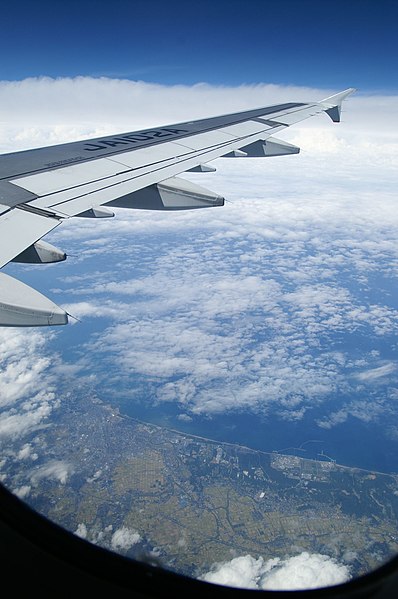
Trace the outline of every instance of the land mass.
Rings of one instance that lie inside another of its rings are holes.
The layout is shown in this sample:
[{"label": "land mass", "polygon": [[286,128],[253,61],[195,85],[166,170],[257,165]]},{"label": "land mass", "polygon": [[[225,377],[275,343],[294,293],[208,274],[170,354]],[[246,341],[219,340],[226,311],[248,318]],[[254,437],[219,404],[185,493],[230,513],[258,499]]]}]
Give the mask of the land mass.
[{"label": "land mass", "polygon": [[[5,483],[37,510],[64,527],[83,536],[92,542],[138,559],[153,561],[180,573],[197,577],[209,570],[213,564],[248,554],[266,559],[290,556],[304,551],[322,553],[349,564],[354,576],[369,572],[398,552],[398,476],[342,466],[330,460],[312,460],[275,452],[267,453],[236,445],[193,436],[126,417],[88,390],[77,394],[70,392],[63,398],[56,418],[43,430],[36,431],[27,442],[33,455],[41,456],[46,446],[45,456],[16,463],[9,459],[3,468]],[[116,541],[115,531],[135,533],[130,544]]]}]

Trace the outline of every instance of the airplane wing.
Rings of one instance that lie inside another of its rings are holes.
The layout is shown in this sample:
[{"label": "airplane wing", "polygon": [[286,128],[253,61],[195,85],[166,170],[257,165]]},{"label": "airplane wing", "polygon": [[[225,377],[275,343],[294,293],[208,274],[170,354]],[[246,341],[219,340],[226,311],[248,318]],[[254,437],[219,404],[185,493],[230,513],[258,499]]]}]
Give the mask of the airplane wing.
[{"label": "airplane wing", "polygon": [[[299,148],[275,138],[275,134],[300,121],[325,111],[334,122],[339,122],[343,100],[355,90],[351,88],[318,102],[306,103],[291,102],[210,118],[99,138],[7,154],[0,156],[0,269],[10,262],[45,263],[60,261],[66,258],[65,253],[43,241],[43,237],[66,219],[73,217],[100,217],[115,216],[109,207],[157,210],[177,210],[219,206],[224,204],[223,197],[177,176],[179,173],[215,170],[207,164],[218,157],[262,157],[299,153]],[[40,293],[6,274],[0,272],[0,326],[31,326],[65,324],[69,321],[66,312]]]}]

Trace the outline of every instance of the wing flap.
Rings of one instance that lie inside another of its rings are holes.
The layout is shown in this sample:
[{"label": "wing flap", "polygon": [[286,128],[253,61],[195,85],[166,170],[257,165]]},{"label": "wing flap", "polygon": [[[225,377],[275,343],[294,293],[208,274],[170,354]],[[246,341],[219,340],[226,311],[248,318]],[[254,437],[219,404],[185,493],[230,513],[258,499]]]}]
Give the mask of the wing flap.
[{"label": "wing flap", "polygon": [[[110,203],[132,207],[175,210],[224,204],[223,198],[206,190],[195,188],[174,178],[182,172],[208,170],[205,164],[223,156],[264,156],[297,153],[299,149],[280,140],[267,140],[274,134],[293,124],[323,112],[336,122],[340,120],[342,101],[355,90],[350,89],[318,102],[308,103],[287,103],[136,132],[127,133],[2,155],[0,165],[0,268],[17,257],[31,260],[32,251],[38,251],[34,244],[66,218],[73,216],[105,216],[98,206]],[[0,324],[19,323],[20,327],[35,324],[62,324],[67,320],[66,313],[33,290],[29,291],[3,277],[0,289],[5,295],[0,301]],[[29,301],[21,307],[17,301],[24,293]],[[12,292],[7,301],[7,286]]]},{"label": "wing flap", "polygon": [[81,164],[71,166],[67,166],[59,169],[36,174],[10,181],[15,185],[32,192],[40,197],[85,184],[92,181],[102,180],[121,172],[127,171],[129,167],[124,167],[120,164],[105,158],[102,158],[97,160]]},{"label": "wing flap", "polygon": [[[99,159],[114,163],[114,174],[97,180],[79,184],[84,178],[84,165],[67,166],[69,176],[77,166],[82,167],[74,181],[75,185],[70,181],[71,187],[43,195],[28,205],[42,209],[51,209],[66,217],[77,215],[95,205],[101,205],[169,178],[202,164],[208,162],[244,145],[271,135],[273,130],[268,127],[256,125],[256,133],[243,137],[233,137],[232,135],[213,131],[197,135],[184,141],[192,147],[174,143],[165,143],[158,154],[158,148],[137,150],[124,153],[119,158],[131,167],[125,170],[113,159]],[[57,181],[57,175],[62,169],[11,180],[13,184],[39,195],[52,187],[56,189],[60,187]]]},{"label": "wing flap", "polygon": [[[272,126],[269,121],[252,120],[231,125],[226,125],[219,129],[192,134],[177,142],[164,142],[156,146],[125,151],[116,156],[94,160],[12,179],[12,184],[37,195],[38,199],[31,202],[32,206],[57,209],[61,214],[72,216],[80,213],[92,206],[107,202],[195,167],[216,158],[245,144],[270,136],[279,125]],[[108,190],[102,194],[104,199],[95,201],[87,195]],[[120,194],[114,193],[115,186],[124,187]],[[126,189],[126,183],[130,181],[130,189]],[[152,176],[144,178],[150,172]],[[67,202],[74,203],[66,207]]]},{"label": "wing flap", "polygon": [[223,128],[223,133],[227,135],[231,135],[237,139],[242,137],[244,138],[251,135],[256,135],[273,128],[273,127],[265,123],[258,120],[256,121],[253,120],[242,123],[236,124]]}]

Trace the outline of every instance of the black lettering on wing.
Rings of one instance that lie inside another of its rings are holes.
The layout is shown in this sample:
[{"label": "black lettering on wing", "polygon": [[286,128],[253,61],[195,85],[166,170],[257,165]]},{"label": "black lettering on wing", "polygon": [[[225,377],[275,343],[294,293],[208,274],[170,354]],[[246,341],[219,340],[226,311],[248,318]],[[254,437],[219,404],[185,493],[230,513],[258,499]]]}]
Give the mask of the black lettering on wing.
[{"label": "black lettering on wing", "polygon": [[97,151],[99,150],[106,149],[106,146],[100,144],[88,143],[89,144],[85,144],[84,149],[87,151]]},{"label": "black lettering on wing", "polygon": [[155,138],[164,137],[169,137],[173,135],[178,135],[181,133],[190,133],[187,130],[174,128],[163,128],[159,130],[153,130],[142,133],[133,133],[124,135],[111,139],[103,139],[96,143],[86,143],[84,147],[85,151],[96,151],[106,149],[109,147],[116,147],[120,145],[127,145],[130,143],[149,141]]}]

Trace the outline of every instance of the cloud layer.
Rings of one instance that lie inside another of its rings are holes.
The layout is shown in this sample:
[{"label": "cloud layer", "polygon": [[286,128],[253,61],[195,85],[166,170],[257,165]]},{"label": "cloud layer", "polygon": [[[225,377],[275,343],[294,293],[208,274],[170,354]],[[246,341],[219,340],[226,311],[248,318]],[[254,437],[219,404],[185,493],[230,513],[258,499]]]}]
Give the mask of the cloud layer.
[{"label": "cloud layer", "polygon": [[52,336],[51,332],[44,334],[40,332],[9,329],[0,329],[1,364],[0,375],[0,407],[1,411],[0,426],[0,442],[7,439],[19,437],[33,430],[46,421],[57,404],[55,392],[55,378],[51,368],[56,360],[56,356],[51,357],[46,350],[46,344]]},{"label": "cloud layer", "polygon": [[[220,414],[234,409],[277,414],[282,418],[297,422],[338,393],[344,400],[318,416],[318,426],[328,430],[352,417],[366,422],[392,409],[385,393],[374,402],[373,390],[396,383],[396,355],[384,351],[398,325],[397,305],[391,294],[397,274],[396,148],[397,101],[394,97],[355,94],[344,104],[343,123],[335,126],[324,115],[286,131],[283,137],[303,147],[301,155],[263,160],[217,160],[217,173],[185,176],[228,197],[225,208],[172,214],[118,211],[116,219],[105,222],[69,221],[51,235],[51,241],[68,250],[69,262],[49,272],[47,292],[90,325],[83,344],[77,324],[70,339],[57,345],[59,336],[33,331],[2,333],[3,360],[1,401],[3,406],[2,430],[14,435],[43,422],[52,409],[53,383],[61,374],[95,376],[107,391],[132,387],[149,401],[178,403],[182,416]],[[169,87],[102,78],[40,79],[0,83],[1,107],[0,146],[6,151],[222,113],[280,101],[318,99],[336,91],[263,85],[219,88],[206,85]],[[353,395],[371,389],[372,403]],[[63,353],[63,364],[53,354],[53,346]],[[23,410],[8,410],[24,398]],[[33,270],[20,269],[34,281]]]},{"label": "cloud layer", "polygon": [[298,555],[284,559],[277,558],[265,560],[260,556],[257,560],[249,555],[238,557],[228,562],[217,565],[201,578],[206,581],[226,586],[263,590],[299,590],[320,588],[342,584],[350,579],[349,568],[326,555],[304,552]]}]

